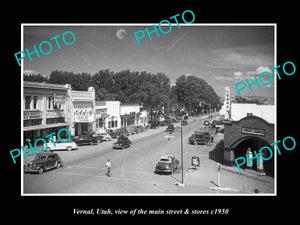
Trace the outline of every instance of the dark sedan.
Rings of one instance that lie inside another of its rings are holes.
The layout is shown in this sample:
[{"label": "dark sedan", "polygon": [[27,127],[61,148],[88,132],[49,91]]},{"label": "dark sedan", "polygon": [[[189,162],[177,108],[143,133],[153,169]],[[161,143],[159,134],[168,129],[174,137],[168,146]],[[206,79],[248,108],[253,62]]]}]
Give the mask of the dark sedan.
[{"label": "dark sedan", "polygon": [[36,172],[40,174],[42,174],[44,171],[55,168],[61,168],[59,167],[63,166],[63,162],[57,153],[44,152],[42,153],[38,153],[35,157],[35,159],[24,165],[24,172]]},{"label": "dark sedan", "polygon": [[171,174],[178,168],[179,162],[174,156],[162,156],[157,163],[155,169],[155,173],[161,173],[159,172],[167,173],[171,173]]},{"label": "dark sedan", "polygon": [[87,135],[76,136],[73,138],[72,139],[75,143],[79,145],[83,144],[87,144],[94,145],[92,144],[98,143],[98,137],[96,136],[91,135],[93,134],[85,134]]},{"label": "dark sedan", "polygon": [[118,137],[117,141],[113,143],[113,149],[124,149],[126,147],[130,147],[132,143],[128,138],[129,137],[127,137],[123,135],[122,135]]}]

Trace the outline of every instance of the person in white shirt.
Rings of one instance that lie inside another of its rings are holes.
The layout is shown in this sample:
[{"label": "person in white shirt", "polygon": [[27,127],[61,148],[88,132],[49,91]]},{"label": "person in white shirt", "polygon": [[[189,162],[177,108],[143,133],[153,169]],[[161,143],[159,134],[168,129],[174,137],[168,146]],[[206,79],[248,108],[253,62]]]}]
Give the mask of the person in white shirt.
[{"label": "person in white shirt", "polygon": [[109,177],[111,176],[110,170],[111,168],[111,164],[110,159],[107,159],[106,163],[107,171],[106,175]]}]

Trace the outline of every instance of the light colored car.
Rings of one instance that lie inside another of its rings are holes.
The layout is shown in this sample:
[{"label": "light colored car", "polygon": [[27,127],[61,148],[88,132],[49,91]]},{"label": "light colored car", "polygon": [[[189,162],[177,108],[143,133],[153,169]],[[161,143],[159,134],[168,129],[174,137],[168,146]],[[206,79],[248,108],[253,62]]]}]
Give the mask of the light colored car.
[{"label": "light colored car", "polygon": [[[78,149],[78,145],[74,142],[71,140],[70,140],[67,142],[61,142],[58,138],[55,142],[55,147],[51,140],[47,144],[47,149],[45,150],[49,151],[62,150],[66,150],[70,151],[74,149]],[[44,143],[44,147],[45,149],[45,145]]]},{"label": "light colored car", "polygon": [[104,130],[98,130],[94,133],[97,135],[103,136],[102,137],[102,141],[111,141],[112,139],[111,135],[109,134]]}]

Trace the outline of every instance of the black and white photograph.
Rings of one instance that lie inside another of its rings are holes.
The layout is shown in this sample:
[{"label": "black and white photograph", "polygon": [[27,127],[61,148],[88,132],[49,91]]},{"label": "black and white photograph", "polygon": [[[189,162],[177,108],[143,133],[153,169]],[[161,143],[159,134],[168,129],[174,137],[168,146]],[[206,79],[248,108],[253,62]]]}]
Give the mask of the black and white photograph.
[{"label": "black and white photograph", "polygon": [[296,144],[298,131],[297,104],[297,43],[295,6],[287,2],[278,3],[242,2],[235,4],[220,2],[192,7],[174,2],[165,6],[153,2],[125,3],[114,2],[112,7],[101,3],[53,3],[37,4],[31,3],[7,8],[2,25],[3,46],[2,107],[3,129],[2,136],[4,175],[3,183],[5,199],[3,215],[9,219],[20,217],[23,223],[37,223],[56,222],[93,224],[135,221],[162,223],[179,223],[182,216],[184,223],[237,223],[244,221],[261,224],[275,219],[296,217],[298,207],[290,205],[297,202],[298,153]]},{"label": "black and white photograph", "polygon": [[[276,164],[268,149],[258,152],[262,147],[271,145],[276,139],[276,92],[274,75],[276,43],[276,24],[175,24],[159,24],[146,24],[139,26],[128,24],[22,24],[24,53],[17,55],[22,64],[22,115],[23,145],[26,153],[22,157],[23,183],[21,188],[24,195],[137,195],[276,195]],[[146,35],[138,40],[139,33]]]}]

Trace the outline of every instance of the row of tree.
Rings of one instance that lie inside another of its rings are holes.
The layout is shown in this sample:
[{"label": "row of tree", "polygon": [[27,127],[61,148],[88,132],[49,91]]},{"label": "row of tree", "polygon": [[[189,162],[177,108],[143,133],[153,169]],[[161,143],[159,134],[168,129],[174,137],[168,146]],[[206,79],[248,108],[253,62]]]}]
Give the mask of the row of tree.
[{"label": "row of tree", "polygon": [[219,98],[212,87],[204,80],[195,76],[187,76],[183,75],[178,78],[174,86],[170,86],[170,79],[163,73],[152,74],[145,71],[139,72],[127,70],[123,70],[119,72],[113,72],[108,69],[101,70],[93,75],[86,73],[82,73],[76,74],[72,72],[55,70],[51,72],[50,76],[46,77],[39,75],[24,75],[24,80],[31,81],[46,82],[58,84],[71,84],[73,90],[86,91],[91,86],[95,87],[96,101],[111,100],[117,100],[123,103],[137,103],[143,105],[146,110],[159,115],[163,112],[174,112],[184,110],[192,114],[198,114],[205,106],[200,106],[198,102],[202,101],[211,104],[212,109],[221,107]]}]

